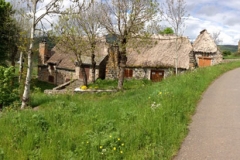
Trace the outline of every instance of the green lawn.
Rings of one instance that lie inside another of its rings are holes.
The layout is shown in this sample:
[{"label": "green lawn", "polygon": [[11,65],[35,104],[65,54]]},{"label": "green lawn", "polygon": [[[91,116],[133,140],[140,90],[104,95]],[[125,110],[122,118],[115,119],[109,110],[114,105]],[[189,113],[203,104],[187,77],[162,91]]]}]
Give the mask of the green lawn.
[{"label": "green lawn", "polygon": [[[240,62],[222,64],[212,67],[202,68],[177,76],[170,77],[158,83],[152,83],[146,80],[140,81],[128,81],[124,84],[127,89],[124,91],[113,93],[82,94],[68,95],[45,95],[41,92],[35,92],[31,98],[31,106],[39,106],[39,110],[35,111],[28,109],[20,111],[9,108],[5,109],[3,113],[0,113],[0,160],[3,155],[5,159],[49,159],[53,160],[66,159],[81,159],[85,160],[100,159],[115,159],[138,160],[145,159],[171,159],[177,152],[184,138],[188,132],[187,127],[189,123],[202,94],[213,80],[223,73],[234,68],[240,67]],[[96,86],[92,85],[92,87],[96,87],[106,86],[105,81],[101,82],[97,82]],[[117,82],[108,82],[112,87]]]}]

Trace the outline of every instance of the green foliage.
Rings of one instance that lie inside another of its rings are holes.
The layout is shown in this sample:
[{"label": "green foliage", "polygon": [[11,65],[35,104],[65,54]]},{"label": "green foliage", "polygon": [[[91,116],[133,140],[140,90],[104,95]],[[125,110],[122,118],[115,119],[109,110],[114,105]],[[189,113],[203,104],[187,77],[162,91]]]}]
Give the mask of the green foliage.
[{"label": "green foliage", "polygon": [[[213,80],[225,72],[234,68],[240,67],[239,61],[234,63],[222,64],[212,67],[200,68],[192,72],[188,72],[181,75],[168,78],[159,83],[149,83],[137,82],[137,80],[130,82],[138,84],[138,88],[116,93],[79,94],[71,95],[47,95],[40,93],[34,93],[31,99],[31,104],[40,106],[38,111],[29,110],[17,111],[13,110],[3,112],[0,116],[0,155],[3,154],[5,159],[99,159],[103,160],[112,159],[171,159],[178,150],[184,137],[188,132],[188,125],[202,94]],[[98,82],[98,86],[105,82]]]},{"label": "green foliage", "polygon": [[222,52],[223,54],[223,56],[228,56],[232,54],[231,51],[226,51],[226,50]]},{"label": "green foliage", "polygon": [[43,94],[44,90],[49,89],[54,89],[52,88],[56,87],[56,85],[41,81],[40,82],[37,78],[33,78],[31,82],[31,88],[33,91],[42,92]]},{"label": "green foliage", "polygon": [[166,28],[162,31],[159,33],[165,35],[171,34],[174,34],[174,32],[172,28],[168,27]]},{"label": "green foliage", "polygon": [[12,9],[12,7],[9,2],[5,2],[5,0],[0,0],[0,25],[1,23],[0,30],[0,65],[7,65],[6,60],[11,60],[13,65],[15,59],[14,59],[17,53],[17,40],[19,32],[20,31],[18,26],[17,25],[16,21],[12,18],[12,16],[14,12]]},{"label": "green foliage", "polygon": [[[116,80],[105,80],[97,79],[95,83],[93,84],[89,84],[89,89],[117,89],[117,86],[116,88],[118,81]],[[129,80],[126,79],[124,83],[124,88],[125,90],[134,89],[138,88],[143,87],[146,85],[148,85],[152,84],[152,82],[146,79],[140,80],[133,79]]]},{"label": "green foliage", "polygon": [[18,93],[16,89],[13,87],[16,87],[12,84],[14,84],[14,68],[12,67],[7,68],[0,66],[0,98],[0,105],[8,105],[14,101],[18,98]]}]

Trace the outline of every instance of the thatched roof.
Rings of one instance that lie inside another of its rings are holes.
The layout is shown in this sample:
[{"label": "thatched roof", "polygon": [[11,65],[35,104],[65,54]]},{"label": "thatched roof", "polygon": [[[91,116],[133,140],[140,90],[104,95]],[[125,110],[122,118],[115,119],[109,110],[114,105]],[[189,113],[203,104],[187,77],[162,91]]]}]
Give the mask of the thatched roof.
[{"label": "thatched roof", "polygon": [[211,53],[216,53],[218,49],[216,44],[211,36],[207,31],[208,30],[204,30],[200,32],[200,34],[197,38],[193,44],[193,50],[194,52]]},{"label": "thatched roof", "polygon": [[[137,49],[138,51],[131,49],[128,50],[127,58],[128,58],[127,62],[127,66],[130,67],[175,67],[175,63],[177,55],[178,55],[178,68],[188,69],[189,67],[189,55],[192,50],[192,46],[190,42],[187,38],[183,37],[179,37],[178,39],[174,36],[160,36],[152,38],[151,42],[152,46],[150,47],[141,47]],[[176,45],[178,49],[177,54],[176,52]],[[177,46],[176,44],[177,41]]]},{"label": "thatched roof", "polygon": [[[47,62],[48,63],[50,63],[57,64],[55,65],[59,68],[70,69],[75,69],[75,63],[77,58],[76,57],[73,52],[69,51],[61,45],[57,44],[51,51],[53,55],[50,58]],[[97,44],[97,48],[95,52],[95,57],[96,65],[98,66],[108,54],[107,50],[107,46],[104,42],[100,42]],[[81,56],[81,57],[83,64],[90,65],[91,65],[91,55],[90,53],[86,53],[82,55]]]}]

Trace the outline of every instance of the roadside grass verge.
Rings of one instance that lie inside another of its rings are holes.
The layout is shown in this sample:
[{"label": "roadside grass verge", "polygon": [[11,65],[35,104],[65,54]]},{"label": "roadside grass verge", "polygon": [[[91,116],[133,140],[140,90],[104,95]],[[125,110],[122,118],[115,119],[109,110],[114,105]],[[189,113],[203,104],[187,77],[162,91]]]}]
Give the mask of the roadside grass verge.
[{"label": "roadside grass verge", "polygon": [[[32,94],[31,102],[33,106],[41,106],[38,111],[27,109],[23,111],[11,110],[6,110],[0,114],[0,159],[2,155],[6,159],[101,159],[119,159],[134,160],[157,159],[171,159],[177,152],[184,138],[188,132],[187,127],[189,123],[202,94],[211,83],[224,72],[235,68],[240,67],[240,62],[232,62],[211,67],[203,68],[177,76],[170,77],[159,83],[146,83],[134,81],[139,87],[136,89],[128,89],[124,91],[115,93],[80,94],[70,95],[59,95],[51,96],[38,92]],[[106,81],[96,84],[99,88]]]}]

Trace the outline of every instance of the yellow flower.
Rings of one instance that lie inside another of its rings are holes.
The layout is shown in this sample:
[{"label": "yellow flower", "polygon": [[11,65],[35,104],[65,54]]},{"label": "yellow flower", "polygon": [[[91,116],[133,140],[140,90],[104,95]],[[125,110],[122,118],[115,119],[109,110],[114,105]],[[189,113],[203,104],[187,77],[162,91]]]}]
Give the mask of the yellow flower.
[{"label": "yellow flower", "polygon": [[121,155],[123,152],[124,151],[120,151]]},{"label": "yellow flower", "polygon": [[90,142],[87,141],[86,143],[88,144]]},{"label": "yellow flower", "polygon": [[112,138],[111,134],[109,137]]},{"label": "yellow flower", "polygon": [[120,141],[120,138],[118,138],[118,141]]},{"label": "yellow flower", "polygon": [[120,144],[123,146],[124,146],[124,143]]},{"label": "yellow flower", "polygon": [[163,92],[159,92],[159,95],[163,94],[161,93]]},{"label": "yellow flower", "polygon": [[116,147],[114,147],[113,150],[116,150]]},{"label": "yellow flower", "polygon": [[101,149],[104,147],[100,146],[100,150]]}]

